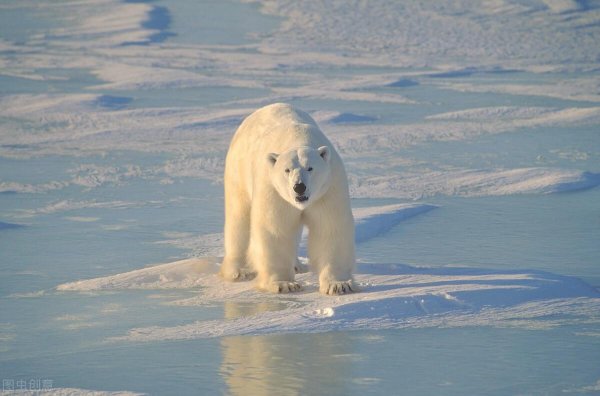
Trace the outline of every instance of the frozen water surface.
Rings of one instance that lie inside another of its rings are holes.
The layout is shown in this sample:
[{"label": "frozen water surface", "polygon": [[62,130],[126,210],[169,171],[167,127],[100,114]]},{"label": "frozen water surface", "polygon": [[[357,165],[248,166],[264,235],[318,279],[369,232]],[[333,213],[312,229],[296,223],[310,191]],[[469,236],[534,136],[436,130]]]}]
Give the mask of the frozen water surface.
[{"label": "frozen water surface", "polygon": [[[45,386],[44,394],[245,394],[391,394],[432,395],[597,394],[600,390],[600,189],[599,6],[591,1],[471,1],[350,3],[342,0],[319,3],[288,1],[63,1],[6,1],[0,4],[0,369],[4,394],[31,394]],[[357,230],[358,281],[362,293],[334,298],[318,295],[315,274],[298,274],[305,291],[285,296],[259,294],[250,283],[223,284],[215,274],[223,251],[223,163],[228,144],[239,122],[255,108],[276,101],[288,101],[310,112],[335,144],[347,166]]]}]

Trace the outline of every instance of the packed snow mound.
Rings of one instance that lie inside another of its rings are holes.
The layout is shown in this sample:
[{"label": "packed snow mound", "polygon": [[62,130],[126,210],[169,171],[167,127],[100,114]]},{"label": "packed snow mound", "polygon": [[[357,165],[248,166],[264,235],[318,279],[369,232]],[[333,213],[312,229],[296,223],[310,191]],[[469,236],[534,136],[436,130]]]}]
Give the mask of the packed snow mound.
[{"label": "packed snow mound", "polygon": [[376,117],[365,115],[346,112],[329,111],[325,111],[321,110],[312,113],[313,118],[320,123],[342,124],[357,123],[363,123],[377,121]]},{"label": "packed snow mound", "polygon": [[198,294],[189,298],[173,300],[167,303],[174,306],[202,306],[224,303],[230,312],[247,311],[248,304],[256,304],[250,315],[240,316],[234,314],[218,320],[200,321],[173,327],[152,326],[132,329],[125,335],[113,338],[112,341],[154,341],[205,338],[224,336],[282,333],[310,333],[343,330],[366,330],[433,327],[490,326],[545,329],[571,323],[600,319],[600,293],[579,279],[537,271],[501,271],[467,268],[420,268],[397,264],[360,264],[355,278],[361,292],[332,298],[318,293],[318,276],[312,273],[298,274],[297,279],[303,286],[303,292],[287,295],[267,294],[256,290],[252,282],[229,283],[222,280],[217,273],[220,258],[207,257],[183,260],[108,277],[70,283],[58,287],[58,291],[79,291],[139,288],[198,287]]},{"label": "packed snow mound", "polygon": [[191,259],[153,266],[124,273],[93,279],[78,281],[62,284],[57,287],[57,291],[79,291],[133,289],[177,289],[198,287],[202,286],[204,282],[201,276],[202,274],[213,273],[217,272],[219,259],[205,259]]}]

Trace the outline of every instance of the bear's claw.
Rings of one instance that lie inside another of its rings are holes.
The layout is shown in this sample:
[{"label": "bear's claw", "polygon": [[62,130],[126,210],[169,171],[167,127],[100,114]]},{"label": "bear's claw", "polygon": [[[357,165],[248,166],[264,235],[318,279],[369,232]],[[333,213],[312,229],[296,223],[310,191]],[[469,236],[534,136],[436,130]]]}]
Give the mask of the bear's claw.
[{"label": "bear's claw", "polygon": [[237,277],[234,278],[234,280],[239,281],[244,281],[251,280],[255,278],[257,274],[255,271],[244,269],[240,269],[238,273],[237,272]]},{"label": "bear's claw", "polygon": [[275,281],[268,285],[268,290],[277,293],[286,293],[297,292],[302,290],[302,286],[297,282],[291,281]]},{"label": "bear's claw", "polygon": [[254,279],[256,276],[256,272],[248,269],[243,268],[230,272],[221,272],[221,276],[225,279],[229,281],[237,282],[242,281],[248,281]]},{"label": "bear's claw", "polygon": [[351,280],[347,281],[338,281],[330,282],[327,284],[321,286],[321,292],[328,295],[339,295],[346,294],[359,291],[358,286]]}]

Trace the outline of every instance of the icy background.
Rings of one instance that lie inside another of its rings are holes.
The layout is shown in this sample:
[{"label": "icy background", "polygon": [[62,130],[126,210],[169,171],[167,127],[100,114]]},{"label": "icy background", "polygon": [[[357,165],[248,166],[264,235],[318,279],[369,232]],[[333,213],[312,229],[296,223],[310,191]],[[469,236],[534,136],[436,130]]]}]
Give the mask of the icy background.
[{"label": "icy background", "polygon": [[[52,386],[48,394],[292,394],[531,395],[600,394],[600,36],[600,2],[579,0],[377,1],[228,1],[4,0],[0,5],[0,371],[4,388]],[[311,113],[342,155],[348,169],[356,221],[359,294],[333,298],[318,295],[314,274],[299,275],[306,291],[292,296],[267,295],[254,291],[251,283],[223,284],[215,274],[222,251],[224,155],[238,123],[255,108],[277,101],[289,102]]]}]

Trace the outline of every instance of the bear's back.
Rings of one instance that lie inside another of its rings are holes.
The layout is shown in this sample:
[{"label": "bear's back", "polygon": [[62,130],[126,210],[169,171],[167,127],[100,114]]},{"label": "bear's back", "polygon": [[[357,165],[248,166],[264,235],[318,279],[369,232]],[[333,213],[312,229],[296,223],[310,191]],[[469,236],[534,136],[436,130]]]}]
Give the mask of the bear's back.
[{"label": "bear's back", "polygon": [[246,118],[239,127],[231,142],[230,150],[241,144],[248,153],[259,154],[265,154],[271,152],[279,153],[302,146],[308,146],[316,148],[322,145],[329,145],[330,143],[320,130],[314,120],[306,113],[288,104],[276,103],[259,109]]}]

